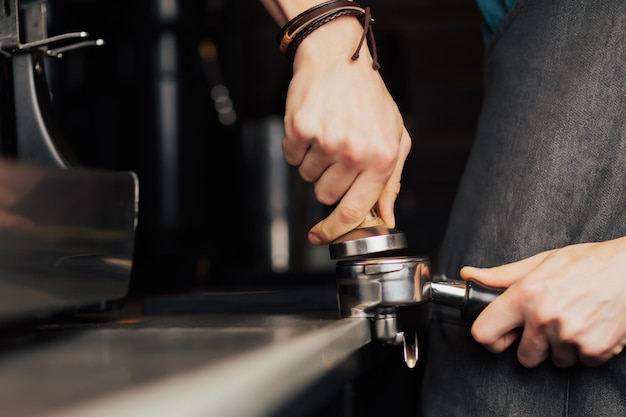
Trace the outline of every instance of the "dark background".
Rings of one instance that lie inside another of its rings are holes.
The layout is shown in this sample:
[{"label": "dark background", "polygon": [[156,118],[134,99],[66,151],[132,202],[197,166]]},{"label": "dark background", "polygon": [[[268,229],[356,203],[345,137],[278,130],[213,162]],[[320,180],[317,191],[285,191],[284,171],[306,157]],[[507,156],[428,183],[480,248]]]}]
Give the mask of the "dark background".
[{"label": "dark background", "polygon": [[[290,225],[290,255],[288,268],[274,269],[268,256],[267,186],[276,186],[268,180],[263,138],[282,116],[292,66],[279,52],[274,37],[279,28],[257,0],[170,0],[49,0],[49,35],[82,29],[105,41],[105,45],[68,52],[60,59],[50,58],[46,67],[55,108],[63,136],[86,167],[136,171],[140,184],[140,208],[131,292],[136,294],[181,291],[190,289],[323,282],[332,280],[333,269],[324,248],[311,248],[306,241],[306,230],[322,217],[326,209],[312,199],[310,185],[301,182],[292,168],[284,166],[287,182],[280,186],[289,204],[285,209]],[[361,4],[371,6],[382,74],[403,115],[413,142],[396,208],[397,227],[406,233],[411,253],[430,256],[436,265],[437,249],[473,137],[481,99],[482,79],[482,43],[479,15],[473,0],[372,0]],[[227,87],[237,120],[231,124],[221,123],[210,88],[221,82]],[[197,48],[207,42],[216,46],[217,55],[203,63]]]}]

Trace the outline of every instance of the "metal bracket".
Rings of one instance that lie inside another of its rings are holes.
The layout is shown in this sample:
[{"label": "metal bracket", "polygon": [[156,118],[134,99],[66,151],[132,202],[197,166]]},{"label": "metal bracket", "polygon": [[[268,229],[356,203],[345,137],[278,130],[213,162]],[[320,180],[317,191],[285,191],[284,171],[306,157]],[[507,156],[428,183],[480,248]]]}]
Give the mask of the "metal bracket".
[{"label": "metal bracket", "polygon": [[[63,141],[54,123],[50,91],[45,73],[44,57],[49,56],[60,58],[65,52],[88,46],[97,46],[105,44],[102,39],[88,39],[88,33],[83,31],[66,33],[49,37],[47,26],[47,4],[45,0],[0,0],[0,54],[4,55],[11,63],[14,100],[15,128],[15,147],[16,157],[21,160],[63,167],[67,167],[76,163]],[[1,138],[7,141],[11,138]]]}]

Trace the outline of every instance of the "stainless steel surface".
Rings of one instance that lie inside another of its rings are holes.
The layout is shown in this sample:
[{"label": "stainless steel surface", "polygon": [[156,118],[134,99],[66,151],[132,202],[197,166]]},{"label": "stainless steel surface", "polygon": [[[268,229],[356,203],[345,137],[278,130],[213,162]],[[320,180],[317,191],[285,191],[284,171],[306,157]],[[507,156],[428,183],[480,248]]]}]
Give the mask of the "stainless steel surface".
[{"label": "stainless steel surface", "polygon": [[425,291],[429,291],[429,299],[430,299],[437,303],[461,307],[463,302],[466,295],[467,285],[465,282],[451,281],[441,281],[442,276],[435,275],[434,280],[425,284]]},{"label": "stainless steel surface", "polygon": [[334,241],[329,246],[329,250],[331,259],[341,259],[372,254],[394,250],[405,249],[407,246],[405,234],[395,229],[391,229],[385,225],[377,225],[369,227],[355,229]]},{"label": "stainless steel surface", "polygon": [[342,317],[373,317],[377,309],[418,304],[428,299],[429,293],[424,293],[424,284],[430,280],[430,262],[428,258],[422,257],[392,257],[388,258],[372,258],[361,260],[347,260],[338,262],[336,268],[336,275],[340,313]]},{"label": "stainless steel surface", "polygon": [[489,302],[504,290],[481,286],[476,283],[450,280],[443,275],[431,275],[429,258],[424,257],[386,257],[357,260],[346,260],[338,262],[336,268],[336,279],[338,287],[338,298],[341,317],[373,317],[382,312],[387,312],[397,307],[416,305],[427,301],[462,308],[471,300],[468,292],[473,285],[477,292],[476,296],[483,298],[479,302]]},{"label": "stainless steel surface", "polygon": [[18,349],[4,348],[0,357],[0,415],[15,417],[64,417],[137,416],[164,417],[227,416],[248,417],[272,415],[343,363],[351,355],[370,342],[369,323],[364,319],[337,319],[336,314],[240,314],[136,316],[131,315],[111,323],[95,321],[93,325],[54,326],[48,329],[43,340],[33,340]]},{"label": "stainless steel surface", "polygon": [[90,308],[100,309],[109,307],[110,303],[120,300],[126,295],[130,280],[137,209],[137,179],[131,172],[112,172],[44,167],[15,163],[0,159],[0,325],[30,318],[36,318],[58,312],[68,312]]},{"label": "stainless steel surface", "polygon": [[388,311],[382,311],[377,313],[374,317],[373,324],[374,334],[377,340],[389,343],[395,345],[402,343],[402,333],[398,329],[396,312],[393,310]]},{"label": "stainless steel surface", "polygon": [[406,236],[400,231],[387,226],[378,215],[377,207],[373,207],[362,223],[358,227],[335,240],[329,245],[330,259],[341,259],[366,256],[372,254],[402,249],[407,248]]},{"label": "stainless steel surface", "polygon": [[399,329],[396,312],[399,307],[413,305],[429,300],[430,294],[430,260],[425,257],[391,257],[389,258],[376,258],[361,260],[345,260],[337,263],[336,270],[340,315],[344,317],[367,317],[371,319],[375,338],[384,343],[402,346],[404,360],[409,368],[415,367],[419,356],[418,340],[415,332]]},{"label": "stainless steel surface", "polygon": [[409,368],[415,368],[419,356],[418,349],[418,339],[416,334],[412,332],[413,336],[406,334],[398,328],[398,322],[395,308],[377,311],[373,319],[373,334],[376,340],[392,345],[402,346],[403,350],[403,355],[405,362]]}]

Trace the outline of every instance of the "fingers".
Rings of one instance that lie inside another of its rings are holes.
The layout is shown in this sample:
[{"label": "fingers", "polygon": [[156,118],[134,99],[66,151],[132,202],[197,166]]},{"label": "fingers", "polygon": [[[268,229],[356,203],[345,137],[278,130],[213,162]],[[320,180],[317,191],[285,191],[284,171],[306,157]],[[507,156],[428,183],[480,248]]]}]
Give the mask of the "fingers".
[{"label": "fingers", "polygon": [[475,340],[480,343],[492,352],[499,353],[508,348],[519,336],[520,330],[524,325],[524,318],[520,309],[515,307],[516,299],[505,291],[483,310],[483,311],[475,320],[472,327],[472,334]]},{"label": "fingers", "polygon": [[[492,339],[488,342],[486,341],[482,343],[485,348],[491,352],[496,354],[504,352],[507,349],[520,337],[521,330],[517,328],[496,337]],[[481,335],[479,335],[480,331],[479,327],[472,326],[472,334],[475,339],[484,337]]]},{"label": "fingers", "polygon": [[395,220],[394,209],[395,203],[401,187],[401,179],[403,168],[411,148],[411,139],[405,127],[400,140],[399,151],[399,157],[393,172],[378,200],[378,212],[381,218],[389,227],[394,228],[396,223]]},{"label": "fingers", "polygon": [[371,209],[376,203],[377,196],[381,194],[383,188],[379,179],[373,178],[366,173],[362,173],[354,182],[336,207],[328,216],[313,227],[309,232],[308,238],[310,242],[317,245],[331,242],[342,235],[356,228],[363,220]]},{"label": "fingers", "polygon": [[[602,343],[601,340],[601,335],[593,335],[592,337],[597,340],[599,339],[598,343],[594,344],[587,344],[579,348],[578,359],[584,366],[599,366],[616,356],[620,355],[626,345],[626,338],[623,338],[615,342],[609,343],[608,342]],[[599,332],[602,333],[606,333],[606,330]]]},{"label": "fingers", "polygon": [[[314,244],[321,244],[331,242],[342,235],[352,230],[360,224],[374,205],[378,204],[378,212],[384,222],[390,227],[395,227],[394,206],[398,194],[400,190],[400,181],[403,168],[411,146],[411,140],[407,131],[404,127],[398,145],[398,151],[389,153],[373,152],[373,156],[364,156],[354,152],[349,153],[353,159],[366,161],[358,166],[358,171],[352,164],[335,162],[322,173],[315,186],[317,199],[324,204],[331,204],[341,198],[337,206],[328,217],[317,224],[309,231],[309,241]],[[305,161],[309,158],[307,154]]]},{"label": "fingers", "polygon": [[300,166],[313,141],[313,139],[305,134],[298,134],[296,130],[292,127],[293,124],[291,119],[286,116],[284,121],[285,135],[282,142],[283,157],[288,164],[294,166]]},{"label": "fingers", "polygon": [[381,135],[369,138],[362,132],[355,132],[351,135],[326,136],[324,141],[314,141],[307,148],[303,156],[299,156],[304,146],[295,152],[292,143],[298,143],[284,137],[284,152],[290,155],[290,161],[295,163],[300,157],[299,174],[304,180],[314,182],[316,198],[321,203],[327,205],[338,204],[328,217],[313,227],[309,234],[309,241],[314,244],[329,243],[358,226],[376,203],[379,202],[379,213],[384,221],[392,227],[395,226],[393,207],[400,188],[400,176],[411,146],[411,138],[403,127],[397,140]]},{"label": "fingers", "polygon": [[552,361],[557,367],[565,368],[570,367],[578,361],[578,347],[574,344],[565,342],[559,339],[558,335],[551,329],[543,331],[539,328],[535,326],[526,326],[523,332],[517,352],[518,361],[524,366],[529,368],[536,367],[550,357]]},{"label": "fingers", "polygon": [[526,276],[540,265],[550,256],[553,251],[547,251],[535,255],[517,262],[512,263],[489,268],[480,268],[469,266],[463,267],[460,271],[460,276],[465,280],[476,280],[484,284],[500,288],[507,288],[519,280]]},{"label": "fingers", "polygon": [[[544,252],[519,262],[492,268],[463,267],[461,274],[464,279],[476,280],[488,285],[508,288],[479,315],[472,328],[473,338],[492,352],[499,353],[510,346],[515,328],[523,329],[517,352],[519,362],[527,367],[535,367],[549,358],[557,367],[566,368],[579,362],[587,366],[598,366],[620,354],[626,344],[626,283],[623,279],[623,271],[626,260],[624,253],[626,238],[619,238],[611,241],[579,244]],[[589,285],[601,281],[604,285]]]},{"label": "fingers", "polygon": [[517,356],[519,363],[528,368],[536,367],[550,357],[556,367],[566,368],[575,364],[579,359],[579,349],[575,344],[563,342],[555,335],[549,338],[547,332],[537,331],[536,327],[526,325],[523,332],[519,326],[508,331],[502,329],[512,326],[500,323],[503,327],[490,327],[484,322],[490,318],[483,318],[482,322],[477,320],[472,327],[472,336],[492,353],[501,353],[507,349],[522,335],[517,350]]}]

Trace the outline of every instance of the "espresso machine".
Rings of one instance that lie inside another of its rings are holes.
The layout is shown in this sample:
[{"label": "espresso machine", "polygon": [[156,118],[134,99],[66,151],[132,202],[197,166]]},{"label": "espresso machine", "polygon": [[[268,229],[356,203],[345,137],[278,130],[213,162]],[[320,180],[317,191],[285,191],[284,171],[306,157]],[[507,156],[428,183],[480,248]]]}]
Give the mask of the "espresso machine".
[{"label": "espresso machine", "polygon": [[138,180],[134,172],[87,168],[79,163],[68,146],[55,122],[46,74],[45,59],[61,59],[75,49],[101,46],[105,40],[91,38],[88,32],[80,31],[47,36],[47,5],[45,1],[3,0],[0,5],[0,244],[0,325],[6,325],[80,311],[103,311],[123,302],[129,287],[133,256],[138,202]]}]

